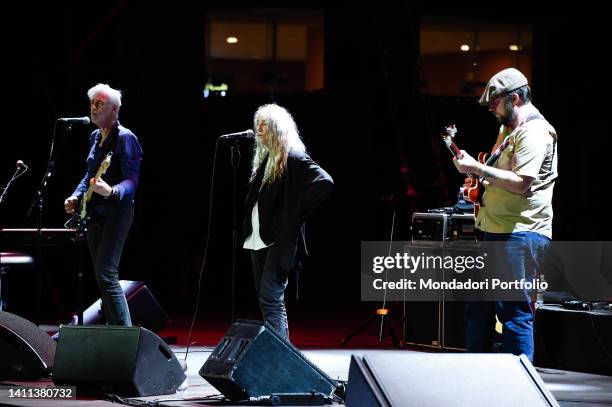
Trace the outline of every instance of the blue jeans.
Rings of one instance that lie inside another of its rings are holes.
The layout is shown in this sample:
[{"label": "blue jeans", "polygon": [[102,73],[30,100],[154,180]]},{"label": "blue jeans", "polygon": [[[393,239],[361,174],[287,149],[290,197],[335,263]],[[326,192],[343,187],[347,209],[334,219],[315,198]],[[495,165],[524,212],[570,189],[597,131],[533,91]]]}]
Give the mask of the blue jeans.
[{"label": "blue jeans", "polygon": [[107,323],[111,325],[132,326],[128,305],[123,291],[119,282],[118,269],[124,245],[133,220],[134,212],[133,204],[123,205],[113,205],[104,218],[92,222],[88,228],[87,238],[96,280],[100,293],[103,308]]},{"label": "blue jeans", "polygon": [[284,338],[288,339],[289,335],[287,315],[284,300],[284,292],[288,284],[289,270],[285,270],[280,264],[280,255],[277,243],[269,247],[258,250],[251,250],[251,256],[256,292],[264,319],[267,322]]},{"label": "blue jeans", "polygon": [[[518,355],[525,354],[532,362],[534,349],[533,330],[533,312],[529,293],[525,292],[525,301],[517,301],[467,302],[465,311],[467,352],[486,353],[493,351],[495,319],[496,314],[503,326],[501,352]],[[496,264],[510,271],[513,278],[519,279],[523,278],[528,281],[537,276],[537,272],[551,239],[537,233],[531,232],[517,232],[509,234],[484,233],[484,241],[503,241],[512,242],[508,245],[499,247],[495,254]]]}]

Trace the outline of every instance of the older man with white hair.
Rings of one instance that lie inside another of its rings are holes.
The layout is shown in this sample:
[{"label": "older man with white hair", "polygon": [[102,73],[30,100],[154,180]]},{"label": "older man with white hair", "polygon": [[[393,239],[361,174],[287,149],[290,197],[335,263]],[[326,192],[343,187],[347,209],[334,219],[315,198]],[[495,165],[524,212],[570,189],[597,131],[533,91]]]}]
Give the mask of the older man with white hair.
[{"label": "older man with white hair", "polygon": [[[131,326],[131,319],[126,299],[119,282],[118,269],[124,245],[133,220],[134,212],[134,196],[139,181],[142,150],[137,138],[134,133],[120,124],[118,118],[122,96],[121,92],[105,84],[98,84],[86,92],[90,102],[91,121],[99,128],[90,135],[90,148],[86,163],[87,167],[86,173],[72,194],[64,203],[65,211],[70,214],[75,213],[81,201],[87,197],[91,197],[86,206],[88,216],[87,237],[89,249],[107,323],[111,325]],[[103,163],[107,167],[105,171],[99,171]]]}]

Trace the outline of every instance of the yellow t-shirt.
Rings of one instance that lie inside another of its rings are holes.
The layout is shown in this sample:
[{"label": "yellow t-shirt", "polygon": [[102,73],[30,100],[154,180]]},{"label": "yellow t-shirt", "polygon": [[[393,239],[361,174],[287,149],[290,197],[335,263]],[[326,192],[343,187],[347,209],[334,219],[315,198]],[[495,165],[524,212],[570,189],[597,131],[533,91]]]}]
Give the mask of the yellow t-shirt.
[{"label": "yellow t-shirt", "polygon": [[[497,168],[512,171],[521,176],[534,177],[534,182],[526,193],[519,195],[491,185],[486,186],[483,198],[483,205],[480,209],[475,223],[479,229],[492,233],[509,233],[523,231],[529,231],[536,232],[551,238],[553,213],[552,204],[553,189],[557,175],[557,137],[555,129],[544,119],[533,119],[524,123],[511,132],[505,126],[501,127],[496,146],[508,135],[510,139],[510,143],[493,166]],[[537,109],[533,107],[534,113],[538,114]]]}]

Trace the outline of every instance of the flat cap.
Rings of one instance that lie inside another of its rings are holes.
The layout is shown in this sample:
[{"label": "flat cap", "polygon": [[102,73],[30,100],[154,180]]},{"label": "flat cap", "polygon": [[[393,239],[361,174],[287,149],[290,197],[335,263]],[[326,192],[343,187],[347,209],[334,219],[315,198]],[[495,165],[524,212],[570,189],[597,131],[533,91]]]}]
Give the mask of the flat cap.
[{"label": "flat cap", "polygon": [[514,68],[507,68],[494,75],[489,81],[479,101],[480,105],[487,105],[492,101],[502,94],[509,93],[523,86],[528,85],[528,80],[520,71]]}]

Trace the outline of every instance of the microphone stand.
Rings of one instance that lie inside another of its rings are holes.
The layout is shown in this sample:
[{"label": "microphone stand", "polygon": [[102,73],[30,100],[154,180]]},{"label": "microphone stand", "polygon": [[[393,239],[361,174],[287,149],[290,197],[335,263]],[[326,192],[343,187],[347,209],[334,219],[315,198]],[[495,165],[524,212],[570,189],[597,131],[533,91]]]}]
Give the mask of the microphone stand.
[{"label": "microphone stand", "polygon": [[14,180],[24,174],[28,171],[28,166],[27,166],[21,162],[20,163],[15,172],[9,180],[3,189],[1,194],[0,195],[0,204],[1,206],[3,200],[11,185]]},{"label": "microphone stand", "polygon": [[237,185],[238,171],[241,157],[238,143],[240,139],[234,139],[231,148],[231,164],[233,168],[232,199],[233,212],[232,217],[233,230],[232,235],[232,259],[231,282],[231,323],[234,324],[236,317],[236,264],[238,244],[237,217]]}]

